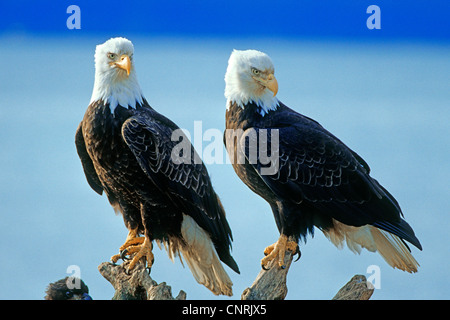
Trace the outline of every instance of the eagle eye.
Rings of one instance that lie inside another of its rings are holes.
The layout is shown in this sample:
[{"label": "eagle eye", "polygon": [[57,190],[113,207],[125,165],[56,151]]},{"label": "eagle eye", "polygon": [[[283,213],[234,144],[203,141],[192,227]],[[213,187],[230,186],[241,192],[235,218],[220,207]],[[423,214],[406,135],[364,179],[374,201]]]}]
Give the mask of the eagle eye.
[{"label": "eagle eye", "polygon": [[117,55],[114,53],[108,53],[107,55],[110,60],[115,60],[115,59]]},{"label": "eagle eye", "polygon": [[253,68],[251,69],[253,74],[258,76],[258,74],[259,76],[261,72],[259,72],[261,71],[255,68]]}]

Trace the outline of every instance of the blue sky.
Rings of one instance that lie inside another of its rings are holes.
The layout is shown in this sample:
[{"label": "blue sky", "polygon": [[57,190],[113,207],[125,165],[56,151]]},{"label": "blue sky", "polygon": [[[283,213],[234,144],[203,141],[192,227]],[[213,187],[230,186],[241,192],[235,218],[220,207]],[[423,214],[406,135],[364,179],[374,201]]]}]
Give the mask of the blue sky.
[{"label": "blue sky", "polygon": [[[0,257],[0,284],[5,290],[0,291],[0,299],[42,299],[47,284],[65,277],[68,265],[78,265],[94,299],[111,299],[113,288],[97,271],[97,266],[116,253],[127,235],[122,218],[115,215],[106,198],[98,196],[87,184],[74,145],[75,131],[89,103],[94,79],[94,46],[114,36],[125,36],[134,42],[137,74],[145,96],[153,107],[173,120],[181,127],[193,132],[194,121],[202,121],[203,129],[223,130],[225,106],[223,75],[232,49],[257,49],[267,52],[274,62],[279,86],[279,99],[296,110],[317,120],[363,157],[371,166],[373,176],[395,196],[425,249],[421,252],[413,248],[413,254],[422,266],[414,276],[391,268],[378,255],[365,252],[357,256],[347,249],[337,250],[319,231],[302,246],[302,258],[291,267],[288,277],[288,299],[329,299],[356,273],[370,276],[367,269],[374,264],[381,269],[381,289],[375,291],[373,299],[446,299],[450,289],[448,252],[450,155],[449,104],[450,88],[450,2],[446,1],[195,1],[150,1],[140,4],[115,1],[3,1],[0,5],[0,39],[3,65],[0,80],[0,251],[9,253]],[[208,168],[216,191],[221,197],[234,235],[233,254],[240,267],[241,276],[227,269],[234,284],[235,300],[252,283],[258,273],[263,248],[277,240],[278,234],[269,206],[238,179],[230,165],[210,164]],[[188,269],[170,261],[165,252],[156,248],[152,276],[157,282],[165,281],[172,286],[175,296],[181,288],[188,293],[188,299],[216,299],[210,292],[196,283]],[[81,8],[81,30],[68,30],[66,8],[74,3]],[[381,30],[369,30],[366,25],[368,5],[377,4],[381,10]]]},{"label": "blue sky", "polygon": [[[3,1],[1,5],[0,32],[10,32],[19,31],[45,35],[63,34],[67,36],[66,20],[68,16],[65,11],[69,5],[78,5],[81,10],[81,30],[76,31],[77,35],[123,33],[147,35],[208,36],[217,37],[231,36],[290,37],[320,37],[357,38],[361,40],[382,39],[450,40],[449,3],[445,0],[415,1],[400,0],[396,1],[383,0],[375,1],[334,0],[280,1],[261,0],[257,1],[227,0],[209,1],[203,0],[179,1],[150,1],[128,2],[125,6],[123,1],[44,1]],[[365,22],[368,16],[365,9],[374,4],[382,10],[382,28],[374,32],[366,28]]]}]

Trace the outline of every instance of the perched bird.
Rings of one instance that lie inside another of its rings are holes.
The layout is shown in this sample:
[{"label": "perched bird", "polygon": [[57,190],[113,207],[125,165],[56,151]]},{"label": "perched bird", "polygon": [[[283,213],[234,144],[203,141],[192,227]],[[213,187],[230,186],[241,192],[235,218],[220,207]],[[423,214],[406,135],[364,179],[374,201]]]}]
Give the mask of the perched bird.
[{"label": "perched bird", "polygon": [[362,158],[317,122],[289,108],[276,98],[278,83],[274,75],[274,66],[269,56],[256,50],[239,51],[234,49],[229,59],[225,77],[226,115],[226,127],[224,141],[235,171],[239,177],[247,186],[270,204],[280,235],[278,241],[264,250],[266,256],[261,260],[262,268],[266,267],[269,261],[276,259],[282,268],[286,249],[299,254],[298,242],[314,232],[314,227],[320,229],[336,247],[341,247],[346,243],[350,250],[359,253],[363,247],[372,252],[378,251],[388,264],[395,268],[410,272],[416,272],[419,265],[410,252],[405,240],[422,250],[421,245],[409,224],[405,221],[398,202],[383,186],[370,176],[370,168]]},{"label": "perched bird", "polygon": [[46,292],[45,300],[93,300],[89,294],[89,290],[87,286],[81,279],[72,277],[66,277],[48,285]]},{"label": "perched bird", "polygon": [[[110,203],[116,211],[121,213],[129,232],[125,242],[120,248],[120,253],[112,257],[113,263],[125,255],[134,255],[128,268],[132,269],[142,257],[150,268],[153,264],[152,242],[163,243],[171,260],[181,253],[197,281],[216,294],[232,295],[232,283],[220,260],[239,274],[239,268],[230,253],[232,234],[222,205],[214,190],[206,168],[189,142],[193,157],[172,152],[181,139],[189,141],[176,124],[153,109],[144,97],[137,79],[133,55],[134,51],[133,43],[124,38],[113,38],[95,48],[95,79],[92,97],[86,112],[76,132],[76,147],[89,185],[99,194],[105,192]],[[178,138],[177,142],[172,140],[173,133]]]}]

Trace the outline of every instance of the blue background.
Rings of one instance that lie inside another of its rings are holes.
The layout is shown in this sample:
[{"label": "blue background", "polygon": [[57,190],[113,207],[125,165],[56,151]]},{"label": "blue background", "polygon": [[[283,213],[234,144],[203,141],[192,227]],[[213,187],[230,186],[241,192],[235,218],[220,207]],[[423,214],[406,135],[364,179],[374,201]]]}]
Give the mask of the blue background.
[{"label": "blue background", "polygon": [[[19,31],[35,34],[68,36],[66,25],[66,8],[72,4],[79,5],[82,13],[82,27],[75,36],[121,33],[125,34],[193,36],[230,37],[236,36],[298,38],[318,37],[365,40],[384,39],[405,40],[450,41],[449,1],[443,0],[417,1],[402,0],[392,1],[365,1],[343,0],[273,1],[265,0],[253,1],[231,0],[208,1],[204,0],[179,1],[145,1],[135,2],[111,1],[47,1],[3,1],[0,6],[1,13],[0,32],[14,32]],[[365,22],[368,16],[365,9],[372,4],[378,5],[382,12],[382,28],[375,33],[366,28]]]},{"label": "blue background", "polygon": [[[74,134],[90,100],[94,78],[94,46],[114,36],[125,36],[134,42],[137,75],[146,98],[154,108],[191,132],[195,121],[202,121],[203,130],[212,129],[224,130],[225,103],[223,78],[232,49],[257,49],[267,52],[274,62],[279,86],[279,99],[296,110],[317,120],[363,157],[372,168],[372,175],[395,196],[424,247],[422,252],[412,247],[412,252],[421,265],[418,273],[412,275],[390,268],[379,255],[364,251],[357,256],[345,248],[339,251],[317,230],[316,235],[301,246],[302,258],[290,268],[288,279],[288,299],[330,299],[355,273],[370,276],[368,266],[379,265],[381,288],[375,291],[372,299],[448,299],[450,290],[448,270],[450,189],[450,128],[450,1],[208,1],[148,1],[144,3],[114,1],[1,1],[0,6],[0,240],[0,299],[43,299],[46,284],[65,277],[67,266],[78,265],[94,299],[111,299],[114,288],[98,273],[97,266],[116,252],[127,236],[122,217],[115,216],[106,198],[98,196],[87,184],[74,146]],[[251,285],[259,271],[263,248],[277,240],[278,234],[269,206],[238,179],[230,165],[207,164],[213,184],[223,203],[234,235],[233,254],[240,267],[241,276],[227,269],[234,284],[234,299],[238,299],[245,288]],[[189,299],[216,299],[209,291],[195,282],[188,268],[171,262],[164,251],[154,248],[155,262],[151,276],[158,282],[167,281],[175,296],[181,289],[186,291]],[[81,30],[68,30],[66,8],[74,3],[81,8]],[[366,8],[373,3],[381,8],[381,30],[368,30]],[[210,143],[204,140],[203,149]]]}]

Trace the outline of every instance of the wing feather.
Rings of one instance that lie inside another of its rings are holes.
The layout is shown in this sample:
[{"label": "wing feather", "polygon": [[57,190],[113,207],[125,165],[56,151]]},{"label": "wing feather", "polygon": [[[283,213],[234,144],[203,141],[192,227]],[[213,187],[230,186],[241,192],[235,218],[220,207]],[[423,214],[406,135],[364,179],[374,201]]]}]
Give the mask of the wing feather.
[{"label": "wing feather", "polygon": [[[268,175],[260,174],[265,166],[259,159],[259,152],[257,162],[252,164],[254,168],[268,187],[283,201],[298,203],[305,201],[313,203],[316,208],[336,219],[350,224],[361,225],[387,220],[398,220],[401,210],[394,198],[374,179],[369,176],[369,166],[354,152],[338,139],[315,122],[310,121],[306,118],[283,126],[275,126],[267,131],[268,136],[267,140],[270,145],[274,130],[278,130],[279,139],[278,143],[279,163],[278,171],[274,174]],[[250,136],[259,137],[259,129],[252,128],[246,130],[240,140],[241,151],[246,155],[247,161],[251,162],[249,157],[251,144],[247,142]],[[387,209],[388,205],[374,206],[374,199],[382,200],[393,207],[389,210],[378,210],[383,207]],[[257,134],[250,134],[250,130],[256,130]]]},{"label": "wing feather", "polygon": [[103,191],[103,187],[95,170],[94,165],[86,149],[85,141],[83,136],[82,127],[82,123],[80,123],[77,129],[75,137],[75,141],[77,152],[82,163],[82,166],[87,180],[92,189],[99,194],[102,195]]},{"label": "wing feather", "polygon": [[153,182],[174,201],[178,207],[183,209],[184,213],[191,216],[200,226],[210,234],[215,244],[222,247],[216,248],[221,259],[238,273],[238,269],[236,264],[229,254],[228,249],[231,245],[232,236],[231,230],[225,217],[225,212],[213,188],[206,168],[202,162],[197,164],[194,160],[197,156],[193,147],[186,136],[182,134],[182,140],[188,147],[190,155],[183,154],[183,161],[173,158],[172,151],[180,141],[172,141],[172,133],[178,129],[177,135],[181,131],[174,123],[160,115],[150,115],[146,113],[140,113],[126,120],[122,127],[122,134],[125,141],[134,154],[142,169]]}]

